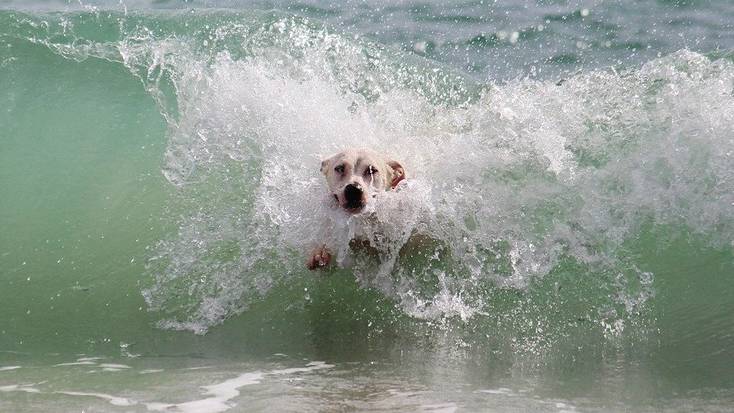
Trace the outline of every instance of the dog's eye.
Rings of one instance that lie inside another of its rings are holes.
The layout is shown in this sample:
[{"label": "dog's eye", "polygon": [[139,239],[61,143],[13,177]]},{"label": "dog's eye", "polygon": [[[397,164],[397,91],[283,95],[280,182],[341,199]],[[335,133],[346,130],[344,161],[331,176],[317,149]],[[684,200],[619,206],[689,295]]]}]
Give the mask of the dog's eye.
[{"label": "dog's eye", "polygon": [[378,171],[374,166],[370,165],[370,167],[369,165],[365,171],[366,176],[367,175],[373,175],[378,173]]},{"label": "dog's eye", "polygon": [[344,165],[339,165],[334,168],[334,169],[337,173],[342,174],[344,173]]}]

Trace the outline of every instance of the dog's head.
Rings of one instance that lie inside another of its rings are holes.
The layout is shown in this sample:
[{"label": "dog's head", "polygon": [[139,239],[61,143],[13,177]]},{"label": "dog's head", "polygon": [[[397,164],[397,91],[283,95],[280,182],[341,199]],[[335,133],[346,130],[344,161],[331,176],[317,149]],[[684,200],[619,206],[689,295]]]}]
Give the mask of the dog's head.
[{"label": "dog's head", "polygon": [[377,191],[384,191],[394,189],[405,176],[404,168],[397,161],[391,160],[382,155],[367,149],[347,149],[332,156],[322,161],[320,170],[325,174],[329,189],[341,207],[351,213],[358,213],[362,211],[370,199],[376,195]]}]

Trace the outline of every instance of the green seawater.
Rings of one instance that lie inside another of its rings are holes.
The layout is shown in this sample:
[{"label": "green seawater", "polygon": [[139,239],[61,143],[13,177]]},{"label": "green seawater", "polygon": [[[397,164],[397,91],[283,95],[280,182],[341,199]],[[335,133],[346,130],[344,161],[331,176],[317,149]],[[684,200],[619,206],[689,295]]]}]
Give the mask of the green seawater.
[{"label": "green seawater", "polygon": [[[0,3],[0,411],[126,412],[319,411],[729,411],[734,405],[734,110],[733,7],[726,2],[567,2],[528,2],[447,4],[299,3],[208,4],[167,2],[23,3]],[[333,219],[335,234],[356,224],[322,208],[328,195],[319,170],[320,159],[347,146],[373,146],[402,160],[411,185],[381,200],[373,214],[396,232],[376,233],[391,252],[405,244],[402,233],[421,232],[433,241],[399,256],[385,252],[376,259],[356,254],[352,265],[313,274],[304,268],[305,255],[323,219]]]}]

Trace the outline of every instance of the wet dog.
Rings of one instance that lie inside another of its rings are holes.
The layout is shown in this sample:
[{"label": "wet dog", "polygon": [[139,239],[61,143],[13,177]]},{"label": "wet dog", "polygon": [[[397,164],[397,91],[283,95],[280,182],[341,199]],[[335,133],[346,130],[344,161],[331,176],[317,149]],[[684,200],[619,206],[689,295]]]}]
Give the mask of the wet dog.
[{"label": "wet dog", "polygon": [[[360,214],[379,191],[391,191],[406,177],[404,169],[400,163],[374,151],[366,149],[347,149],[321,161],[321,172],[325,175],[328,188],[335,201],[335,207],[343,209],[347,214]],[[306,263],[308,268],[312,270],[328,266],[332,258],[332,252],[323,244],[313,250]]]}]

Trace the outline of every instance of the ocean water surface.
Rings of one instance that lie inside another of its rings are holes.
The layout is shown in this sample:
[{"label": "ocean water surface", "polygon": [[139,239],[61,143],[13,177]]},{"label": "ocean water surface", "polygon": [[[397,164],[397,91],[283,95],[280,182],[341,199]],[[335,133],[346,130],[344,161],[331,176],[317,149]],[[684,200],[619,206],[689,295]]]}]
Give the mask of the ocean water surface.
[{"label": "ocean water surface", "polygon": [[[663,0],[627,1],[303,1],[0,1],[0,411],[109,412],[393,411],[418,412],[528,411],[732,411],[734,405],[734,5],[728,1]],[[351,145],[369,147],[396,157],[410,178],[402,190],[379,195],[371,209],[367,237],[381,249],[377,256],[342,249],[353,264],[316,273],[305,269],[306,252],[323,238],[323,222],[342,245],[366,222],[329,209],[327,188],[319,169],[321,159]],[[408,240],[413,233],[431,241],[416,246]]]}]

